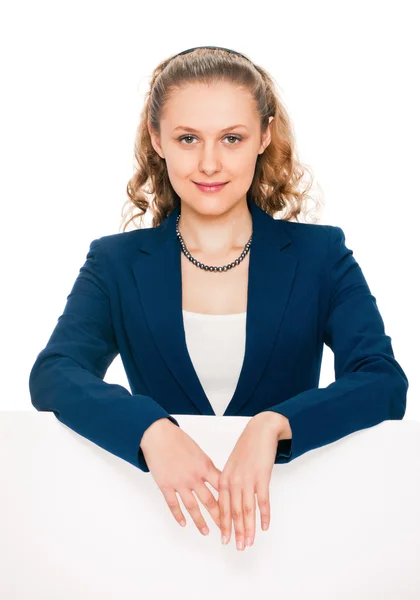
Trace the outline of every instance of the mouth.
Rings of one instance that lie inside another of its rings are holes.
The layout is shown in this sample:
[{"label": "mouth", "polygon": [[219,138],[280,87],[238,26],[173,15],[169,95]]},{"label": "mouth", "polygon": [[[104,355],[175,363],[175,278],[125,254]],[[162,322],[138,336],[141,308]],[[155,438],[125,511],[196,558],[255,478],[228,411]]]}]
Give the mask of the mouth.
[{"label": "mouth", "polygon": [[194,183],[201,191],[208,192],[215,192],[220,190],[224,188],[224,187],[228,182],[223,183],[211,184],[199,184],[201,183],[194,182]]}]

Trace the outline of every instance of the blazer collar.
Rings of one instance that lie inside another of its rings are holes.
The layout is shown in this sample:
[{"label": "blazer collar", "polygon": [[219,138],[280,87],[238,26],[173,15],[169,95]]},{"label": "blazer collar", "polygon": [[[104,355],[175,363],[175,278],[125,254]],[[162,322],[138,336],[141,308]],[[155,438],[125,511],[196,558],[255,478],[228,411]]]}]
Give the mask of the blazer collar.
[{"label": "blazer collar", "polygon": [[[280,220],[273,218],[260,208],[250,197],[247,201],[252,218],[253,228],[249,259],[246,326],[246,342],[244,360],[235,391],[225,411],[224,416],[235,415],[242,410],[254,391],[270,359],[276,337],[283,321],[298,262],[298,257],[283,251],[291,242]],[[147,229],[148,235],[139,236],[139,255],[132,267],[145,317],[156,346],[172,374],[196,408],[199,414],[216,415],[193,367],[186,343],[182,309],[181,246],[176,233],[176,219],[180,212],[179,204],[158,227]],[[214,276],[223,277],[223,273],[209,273],[209,277]]]}]

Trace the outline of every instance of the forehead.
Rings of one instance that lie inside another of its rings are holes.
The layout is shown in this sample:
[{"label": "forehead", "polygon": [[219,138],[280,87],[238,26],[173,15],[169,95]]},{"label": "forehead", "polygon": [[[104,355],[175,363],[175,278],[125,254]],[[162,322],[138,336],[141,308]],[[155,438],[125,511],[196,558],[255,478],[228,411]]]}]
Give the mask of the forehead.
[{"label": "forehead", "polygon": [[171,130],[181,125],[200,131],[202,130],[218,132],[231,125],[240,124],[250,127],[259,119],[252,98],[247,90],[242,89],[229,83],[224,82],[215,84],[188,84],[174,91],[167,100],[162,115],[162,124]]}]

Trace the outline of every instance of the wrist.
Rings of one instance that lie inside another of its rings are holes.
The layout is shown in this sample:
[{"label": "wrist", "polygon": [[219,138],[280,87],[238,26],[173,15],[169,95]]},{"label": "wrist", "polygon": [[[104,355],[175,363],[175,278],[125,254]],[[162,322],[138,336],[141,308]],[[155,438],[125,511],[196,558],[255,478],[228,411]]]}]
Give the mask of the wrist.
[{"label": "wrist", "polygon": [[292,433],[289,420],[288,418],[274,411],[265,411],[255,416],[265,419],[268,423],[272,425],[277,435],[278,441],[285,439],[292,439]]},{"label": "wrist", "polygon": [[173,424],[167,417],[161,417],[155,421],[144,431],[139,447],[143,450],[146,442],[157,434],[157,436],[162,435],[162,430],[166,430],[168,423]]}]

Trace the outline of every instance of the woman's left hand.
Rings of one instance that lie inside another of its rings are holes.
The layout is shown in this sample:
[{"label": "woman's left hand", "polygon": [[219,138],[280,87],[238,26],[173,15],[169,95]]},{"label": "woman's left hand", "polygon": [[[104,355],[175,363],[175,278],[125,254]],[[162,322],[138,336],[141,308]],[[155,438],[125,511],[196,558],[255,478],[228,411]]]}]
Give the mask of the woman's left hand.
[{"label": "woman's left hand", "polygon": [[[265,522],[269,528],[270,518],[269,485],[278,445],[282,430],[287,427],[288,420],[280,414],[268,411],[256,415],[247,424],[236,444],[219,478],[219,503],[221,527],[221,535],[227,538],[226,544],[230,541],[231,534],[232,518],[234,522],[236,541],[238,550],[244,550],[246,538],[250,539],[249,545],[253,544],[255,536],[255,516],[256,510],[255,497],[256,493],[261,519],[261,528]],[[242,542],[242,548],[237,545]]]}]

